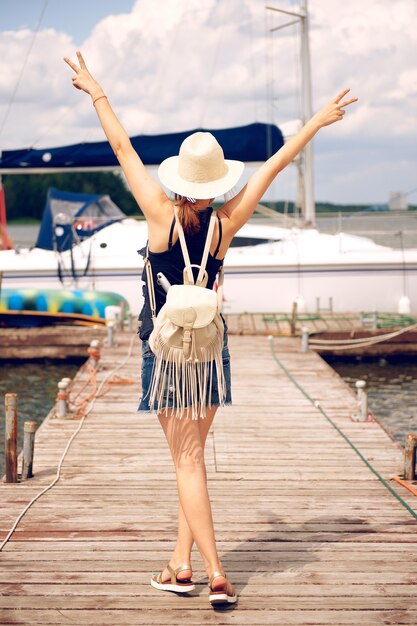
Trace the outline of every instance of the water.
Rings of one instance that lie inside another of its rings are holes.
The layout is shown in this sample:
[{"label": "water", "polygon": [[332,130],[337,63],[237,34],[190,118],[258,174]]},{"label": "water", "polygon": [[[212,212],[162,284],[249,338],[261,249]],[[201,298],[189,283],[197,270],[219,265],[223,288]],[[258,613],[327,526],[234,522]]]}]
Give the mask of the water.
[{"label": "water", "polygon": [[[408,247],[417,247],[417,211],[391,211],[393,212],[369,213],[353,213],[340,215],[336,213],[328,214],[317,214],[317,227],[320,231],[336,235],[339,231],[372,238],[377,243],[395,248]],[[39,229],[39,225],[16,225],[9,227],[9,233],[16,246],[27,247],[34,245]]]},{"label": "water", "polygon": [[368,389],[368,407],[381,423],[402,446],[405,442],[405,435],[410,432],[417,432],[417,358],[389,355],[384,357],[336,357],[326,356],[326,360],[335,370],[351,387],[356,395],[355,382],[360,379],[366,380]]},{"label": "water", "polygon": [[14,243],[15,247],[30,247],[34,245],[36,241],[39,230],[39,225],[8,225],[8,233]]},{"label": "water", "polygon": [[57,393],[57,383],[64,377],[73,378],[75,374],[85,359],[72,359],[64,361],[60,360],[44,359],[35,361],[19,361],[15,360],[5,361],[0,361],[0,396],[1,400],[0,409],[0,475],[4,475],[4,393],[18,393],[18,440],[19,452],[23,444],[23,425],[25,420],[33,420],[40,424],[49,412],[54,404]]},{"label": "water", "polygon": [[340,216],[336,215],[323,214],[317,214],[317,227],[320,231],[331,234],[337,234],[339,231],[360,236],[369,237],[378,244],[387,246],[398,249],[405,248],[417,247],[417,211],[404,212],[398,211],[396,212],[388,212],[365,214],[351,213]]}]

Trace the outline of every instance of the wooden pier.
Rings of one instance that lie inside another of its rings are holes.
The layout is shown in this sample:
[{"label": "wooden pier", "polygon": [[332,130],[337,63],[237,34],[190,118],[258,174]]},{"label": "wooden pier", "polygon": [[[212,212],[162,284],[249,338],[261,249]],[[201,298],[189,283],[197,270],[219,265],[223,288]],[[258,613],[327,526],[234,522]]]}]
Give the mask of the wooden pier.
[{"label": "wooden pier", "polygon": [[88,326],[69,325],[65,326],[61,325],[40,327],[18,328],[0,328],[0,359],[38,359],[42,358],[63,359],[85,356],[87,348],[93,339],[105,340],[106,334],[106,326],[97,324]]},{"label": "wooden pier", "polygon": [[[292,313],[257,313],[225,314],[230,333],[238,335],[272,335],[286,337],[300,335],[304,326],[312,338],[335,341],[350,339],[374,340],[396,332],[400,334],[382,341],[363,346],[355,345],[354,355],[378,355],[382,354],[413,355],[417,354],[417,313],[404,316],[393,313],[369,313],[361,314],[353,312],[340,313],[324,311],[292,315]],[[76,324],[58,324],[34,327],[2,327],[0,319],[0,359],[33,359],[46,358],[63,359],[85,355],[87,347],[92,339],[105,340],[107,332],[104,323]],[[344,350],[338,349],[332,352],[339,355],[352,355],[352,349],[348,348]],[[318,353],[332,353],[331,347],[325,349],[315,348]]]},{"label": "wooden pier", "polygon": [[[305,327],[312,338],[326,341],[327,347],[323,348],[323,343],[314,349],[319,353],[352,356],[405,355],[417,355],[417,314],[401,315],[394,313],[384,313],[370,312],[366,313],[348,312],[343,313],[324,311],[294,314],[288,313],[253,313],[229,314],[225,315],[230,332],[239,335],[256,335],[295,336],[300,335]],[[332,347],[340,341],[344,342],[353,340],[354,348],[347,346],[342,350],[340,345],[336,348]],[[362,340],[359,346],[358,339]]]},{"label": "wooden pier", "polygon": [[[236,607],[215,612],[208,603],[207,582],[197,551],[192,554],[196,589],[186,597],[155,591],[149,584],[150,572],[160,570],[169,559],[175,538],[177,501],[174,474],[165,440],[156,416],[137,414],[140,379],[139,347],[135,341],[133,355],[116,374],[135,383],[114,386],[96,402],[73,441],[62,466],[60,481],[31,506],[0,554],[0,624],[61,625],[198,625],[202,624],[368,626],[417,623],[417,521],[405,505],[417,510],[417,498],[390,479],[403,471],[403,450],[375,420],[358,422],[351,419],[357,412],[356,398],[339,376],[314,352],[300,353],[300,338],[275,338],[276,355],[302,388],[315,400],[376,471],[405,500],[402,504],[274,360],[267,336],[231,336],[233,406],[219,410],[207,443],[206,458],[216,531],[223,563],[240,596]],[[19,484],[0,484],[0,541],[4,538],[18,515],[32,497],[52,481],[68,440],[80,425],[80,420],[54,418],[52,412],[36,433],[34,477]],[[127,353],[131,334],[117,334],[117,346],[104,349],[97,377],[100,382]]]}]

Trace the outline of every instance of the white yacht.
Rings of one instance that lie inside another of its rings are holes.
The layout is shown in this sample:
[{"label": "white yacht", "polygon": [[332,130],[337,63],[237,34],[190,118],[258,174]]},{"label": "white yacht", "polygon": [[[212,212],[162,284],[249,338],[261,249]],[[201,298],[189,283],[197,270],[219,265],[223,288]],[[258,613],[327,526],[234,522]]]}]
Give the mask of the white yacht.
[{"label": "white yacht", "polygon": [[[290,312],[294,301],[298,303],[298,311],[314,312],[318,309],[331,309],[336,312],[360,311],[405,312],[417,309],[417,249],[399,250],[377,244],[369,238],[340,233],[335,235],[325,234],[314,228],[279,224],[279,216],[260,206],[259,212],[272,215],[268,225],[249,222],[237,234],[225,258],[224,312],[229,313],[256,312]],[[115,292],[127,299],[133,313],[138,313],[142,303],[141,279],[143,260],[138,251],[145,246],[147,238],[146,222],[128,217],[106,196],[81,196],[50,190],[36,246],[29,249],[0,251],[0,270],[3,276],[2,289],[73,289]]]}]

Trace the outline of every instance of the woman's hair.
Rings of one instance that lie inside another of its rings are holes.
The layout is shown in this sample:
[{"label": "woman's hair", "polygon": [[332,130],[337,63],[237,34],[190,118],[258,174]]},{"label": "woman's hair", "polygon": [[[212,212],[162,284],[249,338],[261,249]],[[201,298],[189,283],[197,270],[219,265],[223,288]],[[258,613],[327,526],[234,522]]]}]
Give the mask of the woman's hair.
[{"label": "woman's hair", "polygon": [[198,210],[195,209],[193,204],[188,198],[175,194],[174,204],[178,207],[178,216],[181,224],[186,234],[193,235],[197,233],[200,229],[200,222],[198,214]]}]

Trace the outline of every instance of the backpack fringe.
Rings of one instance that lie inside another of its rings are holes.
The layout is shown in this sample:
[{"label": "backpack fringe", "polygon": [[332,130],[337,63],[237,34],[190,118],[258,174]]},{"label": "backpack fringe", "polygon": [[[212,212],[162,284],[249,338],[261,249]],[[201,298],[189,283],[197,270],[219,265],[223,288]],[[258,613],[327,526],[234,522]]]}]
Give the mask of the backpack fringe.
[{"label": "backpack fringe", "polygon": [[[170,409],[177,418],[182,418],[186,412],[190,411],[192,419],[204,418],[206,414],[206,406],[211,407],[211,397],[214,372],[216,373],[219,399],[219,404],[223,407],[226,397],[226,384],[224,375],[222,355],[223,335],[218,332],[212,344],[199,350],[198,360],[186,360],[182,349],[163,344],[160,336],[155,350],[156,354],[151,386],[149,403],[152,410],[167,414]],[[168,399],[171,395],[173,400],[172,407],[168,406]]]}]

